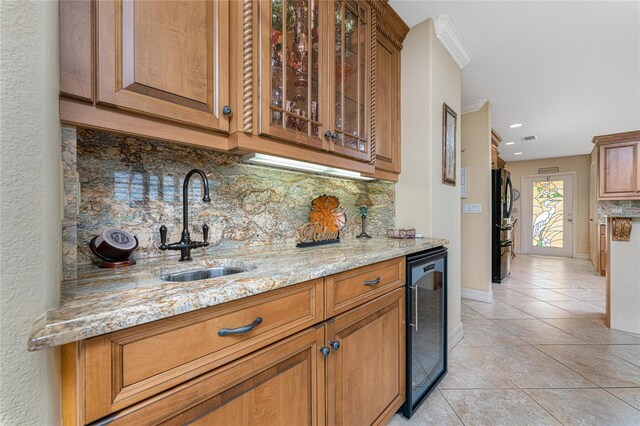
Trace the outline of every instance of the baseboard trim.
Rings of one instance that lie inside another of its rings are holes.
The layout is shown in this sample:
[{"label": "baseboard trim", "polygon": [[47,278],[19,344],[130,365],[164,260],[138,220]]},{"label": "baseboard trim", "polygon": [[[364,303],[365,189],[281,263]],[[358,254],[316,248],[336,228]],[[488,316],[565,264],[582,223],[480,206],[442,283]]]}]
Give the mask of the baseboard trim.
[{"label": "baseboard trim", "polygon": [[449,351],[453,349],[463,338],[464,337],[463,324],[461,323],[449,332],[448,339],[448,349]]},{"label": "baseboard trim", "polygon": [[461,288],[461,294],[462,298],[465,298],[478,301],[489,303],[493,302],[493,294],[492,290],[488,291],[474,290],[476,289]]},{"label": "baseboard trim", "polygon": [[590,260],[590,255],[588,254],[583,254],[577,253],[579,254],[576,254],[575,258],[578,259]]}]

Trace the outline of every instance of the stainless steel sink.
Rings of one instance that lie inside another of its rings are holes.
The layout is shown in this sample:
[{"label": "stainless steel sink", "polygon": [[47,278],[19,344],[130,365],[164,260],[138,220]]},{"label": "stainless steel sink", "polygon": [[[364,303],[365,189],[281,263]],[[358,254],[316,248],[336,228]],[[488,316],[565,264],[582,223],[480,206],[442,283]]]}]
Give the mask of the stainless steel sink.
[{"label": "stainless steel sink", "polygon": [[172,282],[185,282],[209,279],[245,272],[245,270],[237,267],[212,267],[209,268],[178,273],[168,274],[161,277],[162,280]]}]

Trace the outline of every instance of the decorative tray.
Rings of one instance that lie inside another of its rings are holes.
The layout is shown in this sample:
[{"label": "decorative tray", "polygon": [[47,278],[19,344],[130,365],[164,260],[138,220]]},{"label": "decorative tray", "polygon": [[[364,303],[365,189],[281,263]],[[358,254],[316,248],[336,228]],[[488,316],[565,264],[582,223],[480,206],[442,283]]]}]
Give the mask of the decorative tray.
[{"label": "decorative tray", "polygon": [[416,238],[416,232],[415,228],[389,228],[387,231],[387,235],[389,238],[404,239]]}]

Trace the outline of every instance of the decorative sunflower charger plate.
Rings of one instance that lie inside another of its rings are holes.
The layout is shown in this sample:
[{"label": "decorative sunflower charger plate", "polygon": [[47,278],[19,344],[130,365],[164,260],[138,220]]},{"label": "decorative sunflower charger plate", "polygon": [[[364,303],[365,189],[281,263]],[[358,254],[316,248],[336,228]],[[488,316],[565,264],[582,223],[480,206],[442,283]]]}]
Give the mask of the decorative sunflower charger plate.
[{"label": "decorative sunflower charger plate", "polygon": [[340,230],[345,226],[347,218],[338,198],[334,196],[323,195],[313,200],[311,204],[311,210],[309,216],[309,222],[303,225],[299,229],[299,241],[296,247],[307,247],[326,244],[340,243]]}]

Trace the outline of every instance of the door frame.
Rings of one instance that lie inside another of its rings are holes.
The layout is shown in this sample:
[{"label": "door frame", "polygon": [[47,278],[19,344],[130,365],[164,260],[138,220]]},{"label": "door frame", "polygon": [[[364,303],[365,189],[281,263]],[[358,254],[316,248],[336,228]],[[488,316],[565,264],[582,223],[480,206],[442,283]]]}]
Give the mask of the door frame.
[{"label": "door frame", "polygon": [[[545,174],[539,174],[525,175],[521,176],[520,185],[523,197],[525,193],[525,179],[550,177],[559,176],[571,176],[572,186],[572,211],[573,221],[571,222],[572,238],[572,249],[571,258],[576,258],[577,254],[577,225],[578,221],[577,198],[577,171],[568,171],[564,172],[561,172]],[[529,241],[525,238],[524,219],[525,219],[524,198],[521,198],[520,207],[522,211],[519,217],[523,220],[520,229],[521,252],[524,254],[530,254],[527,249],[528,248],[526,242]]]}]

